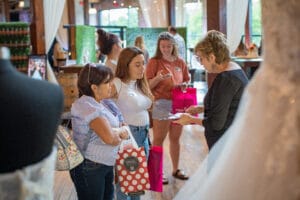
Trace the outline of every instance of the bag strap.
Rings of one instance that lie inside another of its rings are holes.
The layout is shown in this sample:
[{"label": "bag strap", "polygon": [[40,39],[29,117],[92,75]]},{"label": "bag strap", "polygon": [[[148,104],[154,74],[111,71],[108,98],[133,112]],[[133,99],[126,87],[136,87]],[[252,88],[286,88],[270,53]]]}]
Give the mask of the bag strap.
[{"label": "bag strap", "polygon": [[129,136],[128,139],[122,141],[119,147],[119,150],[123,150],[124,148],[125,147],[129,145],[130,145],[134,148],[138,148],[137,142],[136,141],[132,134],[129,126],[122,126],[121,129],[125,129],[128,133]]},{"label": "bag strap", "polygon": [[59,125],[58,128],[57,133],[56,131],[55,137],[56,141],[60,143],[63,148],[66,149],[70,144],[66,139],[63,134],[62,131],[66,131],[67,134],[70,135],[68,131],[64,129],[66,128],[61,125]]}]

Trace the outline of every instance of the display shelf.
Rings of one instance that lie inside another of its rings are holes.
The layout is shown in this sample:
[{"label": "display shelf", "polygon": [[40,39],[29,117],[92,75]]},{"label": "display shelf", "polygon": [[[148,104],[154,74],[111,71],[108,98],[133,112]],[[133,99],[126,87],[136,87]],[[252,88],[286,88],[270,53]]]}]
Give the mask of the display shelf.
[{"label": "display shelf", "polygon": [[28,54],[29,56],[31,50],[30,49],[31,42],[30,41],[30,34],[29,25],[28,23],[20,22],[10,22],[6,23],[0,23],[0,46],[5,46],[9,48],[11,53],[11,59],[12,63],[19,71],[23,72],[27,72],[28,62]]}]

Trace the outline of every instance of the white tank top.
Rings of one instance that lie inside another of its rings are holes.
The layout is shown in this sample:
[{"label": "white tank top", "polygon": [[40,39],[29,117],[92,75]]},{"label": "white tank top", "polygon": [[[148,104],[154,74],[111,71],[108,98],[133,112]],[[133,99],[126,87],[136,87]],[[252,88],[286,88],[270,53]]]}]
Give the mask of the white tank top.
[{"label": "white tank top", "polygon": [[115,78],[114,80],[114,84],[116,88],[116,90],[118,94],[118,98],[116,99],[116,103],[123,115],[125,122],[129,125],[138,126],[142,126],[149,125],[149,120],[148,109],[151,107],[152,103],[151,99],[143,94],[140,89],[138,89],[136,82],[137,81],[131,81],[127,83],[122,82],[119,78]]}]

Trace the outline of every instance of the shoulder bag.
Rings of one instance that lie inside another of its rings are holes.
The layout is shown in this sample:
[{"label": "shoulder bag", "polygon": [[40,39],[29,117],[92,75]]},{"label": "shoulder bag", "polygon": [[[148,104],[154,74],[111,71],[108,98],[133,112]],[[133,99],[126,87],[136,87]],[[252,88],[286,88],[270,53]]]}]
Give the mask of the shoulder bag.
[{"label": "shoulder bag", "polygon": [[59,125],[55,137],[55,142],[57,146],[57,150],[56,169],[58,171],[63,171],[70,170],[77,166],[82,162],[83,162],[84,158],[77,146],[73,140],[70,132],[68,128],[61,125]]}]

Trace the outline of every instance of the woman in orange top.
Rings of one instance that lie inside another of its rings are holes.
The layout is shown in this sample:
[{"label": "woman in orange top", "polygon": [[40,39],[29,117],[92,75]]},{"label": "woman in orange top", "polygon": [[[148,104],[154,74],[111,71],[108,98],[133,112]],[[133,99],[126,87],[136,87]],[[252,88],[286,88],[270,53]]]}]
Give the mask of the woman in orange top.
[{"label": "woman in orange top", "polygon": [[[187,180],[188,176],[181,170],[178,167],[180,151],[180,145],[179,141],[183,126],[174,124],[168,118],[172,110],[172,97],[171,92],[174,87],[178,87],[190,81],[188,69],[184,61],[178,57],[176,43],[172,35],[167,32],[163,32],[158,37],[156,53],[148,62],[146,70],[146,75],[152,92],[155,98],[152,111],[153,125],[153,146],[163,146],[164,139],[165,139],[169,131],[170,148],[170,152],[173,168],[172,175],[176,178],[183,180]],[[167,185],[168,181],[165,177],[163,183]]]}]

